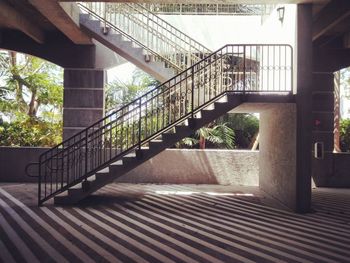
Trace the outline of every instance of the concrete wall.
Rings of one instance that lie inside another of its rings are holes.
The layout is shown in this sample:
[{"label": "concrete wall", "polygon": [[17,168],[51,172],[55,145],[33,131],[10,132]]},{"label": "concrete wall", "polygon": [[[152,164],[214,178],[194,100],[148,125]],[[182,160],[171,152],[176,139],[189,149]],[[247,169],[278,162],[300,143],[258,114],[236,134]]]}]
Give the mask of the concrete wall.
[{"label": "concrete wall", "polygon": [[168,149],[116,180],[116,182],[149,183],[200,184],[230,184],[258,186],[258,151],[220,150],[208,150]]},{"label": "concrete wall", "polygon": [[317,159],[313,158],[312,163],[314,168],[312,172],[312,177],[314,182],[317,187],[350,187],[350,172],[349,168],[350,160],[350,153],[333,153],[331,154],[327,154],[324,159]]},{"label": "concrete wall", "polygon": [[38,162],[39,155],[48,150],[48,148],[30,147],[0,147],[0,182],[37,182],[36,178],[27,177],[24,171],[27,164],[31,162]]},{"label": "concrete wall", "polygon": [[[176,183],[199,184],[229,184],[252,185],[258,185],[258,151],[216,150],[207,150],[203,151],[197,150],[186,150],[168,149],[115,181],[129,183]],[[47,148],[13,147],[0,147],[0,182],[36,182],[37,178],[32,178],[25,176],[24,171],[26,165],[30,162],[37,162],[40,154],[47,150]]]},{"label": "concrete wall", "polygon": [[296,124],[296,104],[284,104],[280,105],[276,104],[270,106],[260,113],[260,121],[259,148],[260,152],[259,163],[259,185],[262,190],[275,198],[290,209],[296,210]]}]

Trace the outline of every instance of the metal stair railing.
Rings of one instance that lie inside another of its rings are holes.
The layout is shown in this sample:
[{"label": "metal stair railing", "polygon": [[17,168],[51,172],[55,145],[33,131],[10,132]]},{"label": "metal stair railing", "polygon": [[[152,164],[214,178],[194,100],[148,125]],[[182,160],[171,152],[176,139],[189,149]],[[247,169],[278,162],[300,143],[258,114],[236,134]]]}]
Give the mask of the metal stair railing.
[{"label": "metal stair railing", "polygon": [[100,20],[106,34],[110,28],[123,35],[124,38],[131,41],[137,46],[144,48],[148,60],[153,61],[164,61],[177,70],[178,72],[187,68],[212,53],[209,49],[204,46],[145,8],[141,5],[137,4],[121,3],[97,3],[79,3],[80,8],[89,14],[95,19]]},{"label": "metal stair railing", "polygon": [[176,76],[110,114],[82,131],[42,154],[39,159],[39,176],[38,199],[39,205],[56,195],[85,180],[100,170],[119,160],[128,153],[136,151],[153,139],[165,132],[169,131],[190,118],[194,118],[195,114],[227,93],[236,93],[240,94],[265,92],[272,93],[281,92],[289,94],[292,90],[293,84],[293,51],[289,45],[227,45],[183,71]]}]

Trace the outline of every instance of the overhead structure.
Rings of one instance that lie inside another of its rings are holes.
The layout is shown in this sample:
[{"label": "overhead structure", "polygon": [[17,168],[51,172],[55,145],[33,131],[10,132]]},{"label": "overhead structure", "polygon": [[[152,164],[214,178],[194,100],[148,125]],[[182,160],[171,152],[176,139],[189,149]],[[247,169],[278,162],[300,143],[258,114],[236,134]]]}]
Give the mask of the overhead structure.
[{"label": "overhead structure", "polygon": [[143,6],[148,9],[152,12],[156,14],[167,15],[227,15],[262,16],[269,15],[273,9],[275,5],[257,4],[229,4],[231,3],[224,4],[212,3],[210,4],[206,3],[202,4],[186,3],[144,3]]}]

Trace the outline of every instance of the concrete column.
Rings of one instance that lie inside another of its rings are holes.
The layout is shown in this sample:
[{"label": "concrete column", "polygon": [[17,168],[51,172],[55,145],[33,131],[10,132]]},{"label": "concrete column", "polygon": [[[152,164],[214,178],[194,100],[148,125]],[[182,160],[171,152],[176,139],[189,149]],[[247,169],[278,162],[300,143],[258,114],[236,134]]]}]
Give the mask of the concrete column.
[{"label": "concrete column", "polygon": [[70,137],[76,133],[89,126],[104,116],[104,94],[105,74],[105,70],[85,69],[64,69],[64,99],[63,106],[64,110],[63,115],[63,138],[64,140]]},{"label": "concrete column", "polygon": [[297,181],[296,166],[296,106],[293,102],[289,104],[286,103],[282,104],[271,104],[262,111],[260,113],[259,142],[259,188],[274,198],[290,210],[297,211],[296,186]]},{"label": "concrete column", "polygon": [[323,158],[320,159],[312,158],[312,177],[316,186],[322,187],[343,187],[347,182],[344,178],[343,174],[338,171],[337,163],[338,155],[333,154],[334,146],[335,120],[338,121],[334,106],[336,100],[339,95],[335,83],[334,73],[345,67],[350,66],[350,51],[346,49],[340,48],[325,47],[319,48],[315,47],[313,51],[313,76],[312,105],[313,123],[312,142],[323,142],[324,146],[324,153]]},{"label": "concrete column", "polygon": [[327,186],[329,178],[332,176],[333,170],[333,160],[332,156],[334,147],[334,76],[333,72],[323,71],[318,70],[313,72],[313,81],[312,104],[313,127],[312,136],[312,143],[321,142],[324,146],[324,151],[323,158],[317,159],[313,156],[312,159],[312,177],[316,186],[320,187],[323,186]]},{"label": "concrete column", "polygon": [[312,5],[308,4],[299,4],[297,10],[297,95],[296,93],[297,119],[296,123],[297,125],[296,144],[297,148],[296,167],[296,211],[302,213],[309,212],[311,207],[311,169],[312,143],[312,107],[311,103],[312,99],[312,33]]}]

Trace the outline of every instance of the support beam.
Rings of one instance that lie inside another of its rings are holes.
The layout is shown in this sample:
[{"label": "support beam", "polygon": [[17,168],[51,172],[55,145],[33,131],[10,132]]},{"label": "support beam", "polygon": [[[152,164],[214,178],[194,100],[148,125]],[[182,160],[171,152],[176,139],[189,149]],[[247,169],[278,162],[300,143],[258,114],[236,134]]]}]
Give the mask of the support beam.
[{"label": "support beam", "polygon": [[69,138],[75,134],[104,117],[104,94],[105,74],[105,70],[85,69],[70,69],[64,69],[64,92],[63,109],[64,107],[63,116],[63,138],[64,140]]},{"label": "support beam", "polygon": [[78,23],[78,19],[74,19],[74,16],[79,16],[79,13],[77,9],[75,9],[76,3],[66,4],[62,5],[55,0],[29,0],[30,3],[44,16],[53,24],[73,42],[73,43],[83,45],[92,44],[91,38],[86,35],[80,29]]},{"label": "support beam", "polygon": [[313,23],[313,41],[314,41],[328,34],[336,27],[342,22],[346,19],[350,17],[350,0],[333,0],[323,8],[317,16]]},{"label": "support beam", "polygon": [[12,7],[5,3],[4,1],[0,0],[0,24],[4,24],[7,27],[20,30],[21,31],[30,37],[34,40],[39,43],[43,43],[44,41],[44,35],[43,31],[26,18]]},{"label": "support beam", "polygon": [[311,208],[311,168],[312,146],[312,84],[312,9],[312,5],[298,5],[297,12],[297,92],[296,96],[297,116],[296,124],[297,128],[296,137],[297,152],[296,157],[296,210],[301,213],[309,212]]}]

